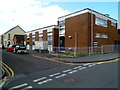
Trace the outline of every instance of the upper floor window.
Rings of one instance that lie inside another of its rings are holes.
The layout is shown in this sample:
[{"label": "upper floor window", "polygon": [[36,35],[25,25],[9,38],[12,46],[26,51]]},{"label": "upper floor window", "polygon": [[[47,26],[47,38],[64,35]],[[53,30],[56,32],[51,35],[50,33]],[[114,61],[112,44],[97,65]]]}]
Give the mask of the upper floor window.
[{"label": "upper floor window", "polygon": [[43,40],[43,36],[40,36],[39,39],[41,42]]},{"label": "upper floor window", "polygon": [[107,20],[106,20],[96,17],[96,23],[95,21],[96,25],[98,25],[102,26],[107,27]]},{"label": "upper floor window", "polygon": [[112,22],[111,21],[111,25],[116,27],[116,23]]},{"label": "upper floor window", "polygon": [[96,33],[95,37],[98,38],[108,38],[108,35],[99,33]]},{"label": "upper floor window", "polygon": [[8,40],[10,40],[10,34],[8,34]]},{"label": "upper floor window", "polygon": [[32,37],[32,40],[35,41],[35,37]]},{"label": "upper floor window", "polygon": [[64,30],[65,28],[65,21],[61,21],[59,22],[60,30]]}]

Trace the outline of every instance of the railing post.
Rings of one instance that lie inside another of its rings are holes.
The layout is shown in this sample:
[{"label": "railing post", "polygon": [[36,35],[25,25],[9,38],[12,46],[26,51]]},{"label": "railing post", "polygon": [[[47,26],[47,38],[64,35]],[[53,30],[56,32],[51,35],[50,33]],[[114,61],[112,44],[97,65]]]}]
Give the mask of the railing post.
[{"label": "railing post", "polygon": [[88,47],[89,51],[89,56],[91,53],[91,47]]},{"label": "railing post", "polygon": [[49,48],[48,51],[49,49],[49,54],[51,54],[51,46],[47,47]]},{"label": "railing post", "polygon": [[101,52],[103,55],[104,52],[103,48],[104,49],[103,45],[102,44],[101,48]]},{"label": "railing post", "polygon": [[74,55],[76,58],[76,47],[74,47]]}]

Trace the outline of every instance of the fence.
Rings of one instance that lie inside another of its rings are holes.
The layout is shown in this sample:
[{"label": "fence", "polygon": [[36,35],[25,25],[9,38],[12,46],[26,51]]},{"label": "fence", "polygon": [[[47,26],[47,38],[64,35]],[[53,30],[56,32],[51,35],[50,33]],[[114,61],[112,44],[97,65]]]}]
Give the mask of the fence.
[{"label": "fence", "polygon": [[80,56],[87,55],[96,54],[109,53],[116,52],[120,51],[120,46],[118,45],[103,45],[100,47],[52,47],[52,50],[50,46],[49,53],[52,54],[61,54],[66,55],[69,56],[67,55],[74,56]]}]

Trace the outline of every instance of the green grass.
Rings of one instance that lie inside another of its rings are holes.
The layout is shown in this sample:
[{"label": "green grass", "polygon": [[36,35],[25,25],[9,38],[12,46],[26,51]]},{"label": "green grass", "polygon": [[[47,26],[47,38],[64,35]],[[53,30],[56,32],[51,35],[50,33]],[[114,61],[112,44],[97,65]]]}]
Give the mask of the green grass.
[{"label": "green grass", "polygon": [[[75,55],[81,57],[85,56],[90,55],[100,55],[102,53],[97,53],[87,54],[78,53]],[[62,52],[60,52],[56,54],[62,55],[69,56],[75,56],[74,54]]]}]

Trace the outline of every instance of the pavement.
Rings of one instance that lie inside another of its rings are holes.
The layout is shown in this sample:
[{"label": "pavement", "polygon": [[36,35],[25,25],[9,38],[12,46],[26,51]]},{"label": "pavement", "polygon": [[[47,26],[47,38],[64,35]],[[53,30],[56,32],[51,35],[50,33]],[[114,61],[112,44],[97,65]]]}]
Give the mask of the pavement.
[{"label": "pavement", "polygon": [[118,58],[120,58],[120,57],[119,53],[110,53],[95,55],[90,55],[79,57],[78,57],[74,58],[76,57],[72,58],[66,57],[67,58],[63,57],[55,56],[56,55],[52,54],[51,55],[47,53],[39,53],[35,51],[29,51],[30,54],[42,57],[53,58],[58,58],[56,60],[69,63],[86,63],[99,62],[107,61],[112,60]]}]

